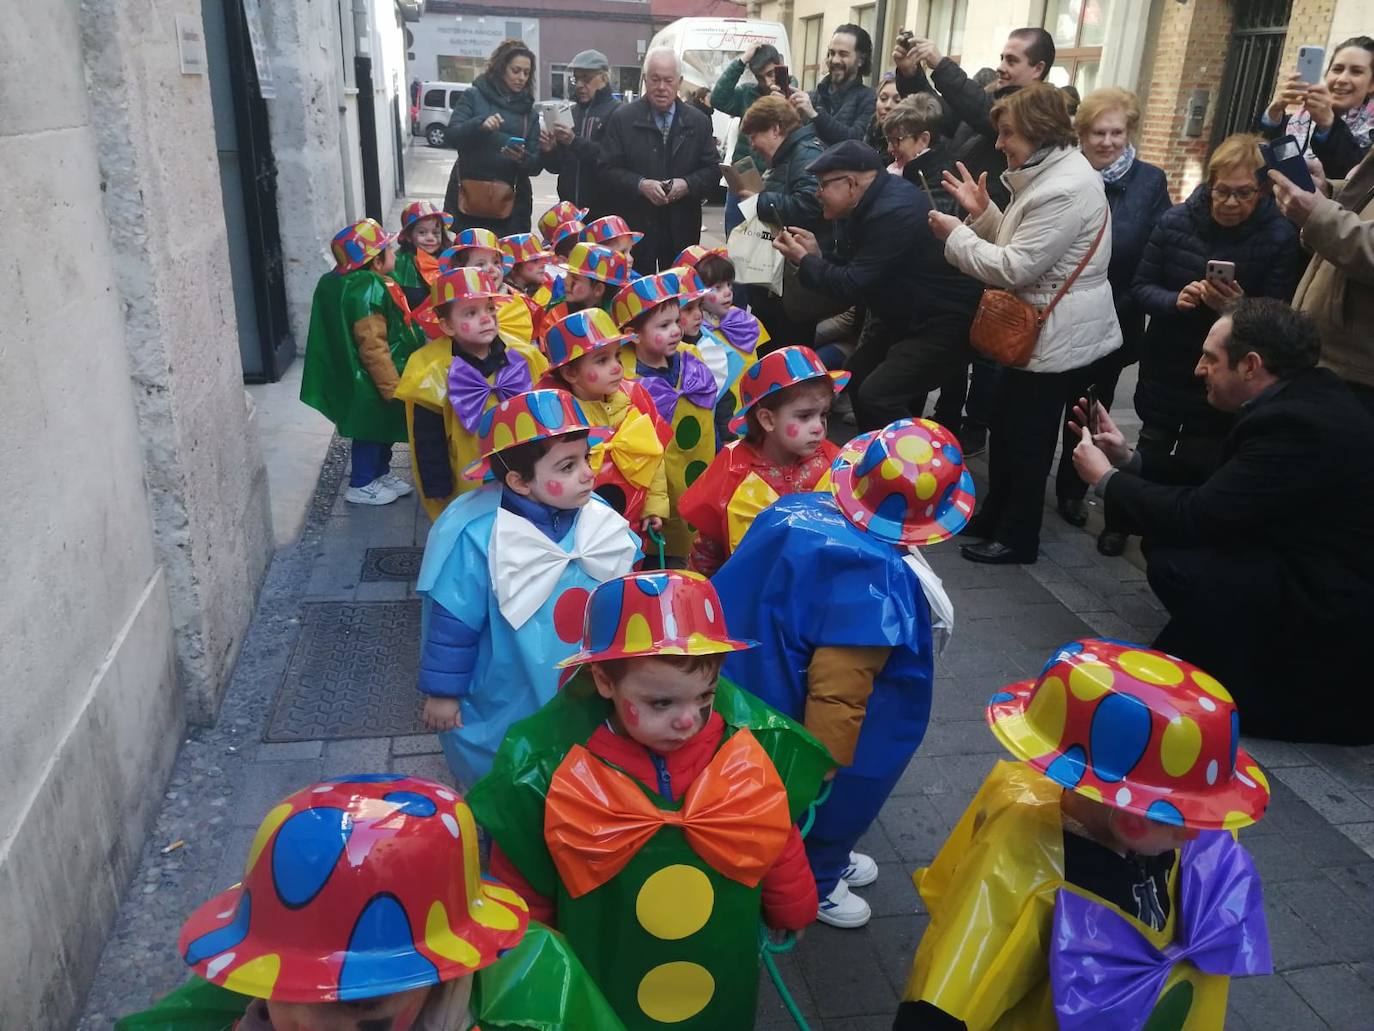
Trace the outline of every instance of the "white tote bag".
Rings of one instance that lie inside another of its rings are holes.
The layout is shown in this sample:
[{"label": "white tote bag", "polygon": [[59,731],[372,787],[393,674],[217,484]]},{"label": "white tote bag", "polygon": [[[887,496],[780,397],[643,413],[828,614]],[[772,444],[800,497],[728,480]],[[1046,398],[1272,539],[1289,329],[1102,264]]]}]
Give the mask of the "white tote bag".
[{"label": "white tote bag", "polygon": [[727,252],[736,270],[735,281],[739,283],[768,286],[774,294],[781,296],[785,260],[782,254],[773,248],[774,231],[768,224],[760,220],[753,212],[754,198],[750,198],[740,205],[746,219],[732,231],[727,242]]}]

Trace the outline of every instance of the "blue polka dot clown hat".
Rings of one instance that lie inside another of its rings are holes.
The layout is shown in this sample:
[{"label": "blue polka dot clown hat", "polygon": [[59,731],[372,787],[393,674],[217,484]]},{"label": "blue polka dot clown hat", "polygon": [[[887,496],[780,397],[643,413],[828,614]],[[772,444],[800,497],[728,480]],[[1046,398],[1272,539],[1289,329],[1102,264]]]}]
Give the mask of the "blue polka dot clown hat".
[{"label": "blue polka dot clown hat", "polygon": [[747,413],[759,400],[768,394],[813,379],[828,378],[833,381],[834,393],[839,394],[850,379],[850,373],[843,371],[829,371],[811,348],[803,346],[788,346],[769,353],[747,369],[739,381],[741,407],[729,423],[729,429],[736,434],[743,433],[747,426]]},{"label": "blue polka dot clown hat", "polygon": [[577,400],[567,391],[555,389],[542,389],[524,392],[504,401],[483,413],[478,424],[481,457],[464,471],[465,479],[483,480],[491,470],[489,461],[494,454],[522,444],[582,431],[588,432],[590,445],[601,444],[612,432],[606,427],[592,427]]},{"label": "blue polka dot clown hat", "polygon": [[420,200],[408,204],[402,211],[400,218],[402,230],[408,229],[423,219],[428,218],[438,218],[445,229],[451,229],[454,223],[453,216],[429,200]]},{"label": "blue polka dot clown hat", "polygon": [[708,580],[695,572],[667,570],[633,574],[604,582],[592,592],[585,611],[581,651],[556,665],[563,669],[591,662],[656,655],[700,655],[729,653],[755,647],[757,643],[730,638],[717,592]]},{"label": "blue polka dot clown hat", "polygon": [[1239,746],[1239,718],[1232,697],[1217,680],[1186,661],[1130,643],[1090,639],[1064,645],[1050,658],[1038,678],[1011,685],[991,698],[986,715],[993,733],[1011,753],[1059,784],[1092,800],[1166,824],[1202,830],[1232,830],[1252,824],[1262,817],[1271,796],[1267,779],[1253,758]]},{"label": "blue polka dot clown hat", "polygon": [[339,231],[331,240],[331,251],[336,264],[335,273],[341,274],[357,270],[379,255],[396,240],[396,235],[387,232],[375,219],[366,218]]},{"label": "blue polka dot clown hat", "polygon": [[580,358],[633,339],[632,335],[619,333],[610,315],[600,308],[590,308],[566,315],[545,328],[542,339],[542,347],[551,368],[560,368]]},{"label": "blue polka dot clown hat", "polygon": [[966,526],[975,505],[975,488],[954,435],[938,423],[922,419],[905,419],[857,437],[844,446],[831,469],[831,490],[839,508],[852,523],[876,537],[900,545],[931,545],[951,538]]},{"label": "blue polka dot clown hat", "polygon": [[512,891],[480,876],[477,828],[468,806],[454,791],[430,781],[393,774],[347,776],[306,787],[268,811],[252,842],[242,883],[212,898],[192,914],[181,930],[177,951],[198,976],[229,990],[257,998],[298,1004],[358,1000],[396,993],[465,976],[491,963],[523,938],[529,918],[525,903]]},{"label": "blue polka dot clown hat", "polygon": [[582,222],[588,214],[588,209],[578,207],[570,201],[560,201],[544,212],[540,217],[537,224],[540,234],[544,241],[552,247],[555,242],[552,236],[560,226],[569,222]]}]

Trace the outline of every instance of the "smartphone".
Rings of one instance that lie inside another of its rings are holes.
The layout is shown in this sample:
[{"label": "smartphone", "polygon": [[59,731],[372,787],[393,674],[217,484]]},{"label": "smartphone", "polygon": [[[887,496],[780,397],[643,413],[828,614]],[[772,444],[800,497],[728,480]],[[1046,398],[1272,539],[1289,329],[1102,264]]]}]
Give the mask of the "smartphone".
[{"label": "smartphone", "polygon": [[1098,403],[1097,389],[1095,385],[1091,385],[1086,388],[1085,394],[1087,402],[1087,409],[1086,413],[1089,433],[1095,436],[1099,431],[1099,419],[1097,407]]},{"label": "smartphone", "polygon": [[1208,260],[1205,275],[1207,280],[1216,283],[1234,284],[1236,275],[1234,262],[1219,260]]},{"label": "smartphone", "polygon": [[523,137],[511,136],[507,143],[507,148],[514,149],[523,147],[526,145],[526,141]]},{"label": "smartphone", "polygon": [[785,65],[778,64],[773,68],[773,77],[774,83],[782,92],[784,96],[790,96],[792,89],[790,83],[790,75],[789,68]]},{"label": "smartphone", "polygon": [[1315,192],[1316,187],[1303,155],[1303,149],[1292,135],[1287,135],[1270,142],[1261,142],[1259,146],[1267,167],[1279,171],[1301,189],[1307,192]]},{"label": "smartphone", "polygon": [[915,39],[914,32],[909,29],[905,29],[897,36],[897,43],[905,50],[909,50],[912,46]]},{"label": "smartphone", "polygon": [[1310,85],[1314,85],[1323,81],[1325,61],[1325,54],[1324,47],[1313,45],[1304,45],[1299,47],[1297,54],[1296,71],[1302,81]]}]

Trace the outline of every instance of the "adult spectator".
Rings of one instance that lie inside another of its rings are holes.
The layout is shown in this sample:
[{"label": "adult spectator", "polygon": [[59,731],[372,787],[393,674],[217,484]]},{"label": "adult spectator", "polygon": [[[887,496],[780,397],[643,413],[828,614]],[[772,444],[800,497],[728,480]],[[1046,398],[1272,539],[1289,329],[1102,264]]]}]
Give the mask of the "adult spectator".
[{"label": "adult spectator", "polygon": [[795,91],[789,96],[804,124],[814,124],[817,137],[827,146],[846,139],[862,140],[869,126],[876,104],[875,92],[861,81],[871,71],[872,43],[869,33],[860,26],[846,23],[836,28],[829,43],[826,57],[828,76],[811,92]]},{"label": "adult spectator", "polygon": [[[758,217],[778,227],[798,227],[815,233],[823,229],[816,175],[808,168],[821,154],[823,149],[811,125],[802,125],[794,107],[782,96],[768,95],[756,100],[744,114],[740,127],[741,135],[747,136],[751,150],[765,159],[766,167],[756,209]],[[780,298],[770,292],[768,286],[751,286],[748,291],[751,308],[773,338],[782,344],[802,343],[810,347],[815,338],[816,322],[790,319]],[[743,193],[739,200],[746,200],[751,194]]]},{"label": "adult spectator", "polygon": [[1187,659],[1220,680],[1236,698],[1243,731],[1261,736],[1352,744],[1374,743],[1374,722],[1359,685],[1367,683],[1366,642],[1369,612],[1374,611],[1374,422],[1331,371],[1316,368],[1321,341],[1312,320],[1274,299],[1246,298],[1211,326],[1196,370],[1211,405],[1237,415],[1223,447],[1221,464],[1206,478],[1188,485],[1189,472],[1165,455],[1131,452],[1105,410],[1095,438],[1083,433],[1073,458],[1084,481],[1127,516],[1149,543],[1146,575],[1171,616],[1154,646]]},{"label": "adult spectator", "polygon": [[989,286],[1009,291],[1036,308],[1045,309],[1084,261],[1080,272],[1045,320],[1025,368],[1003,368],[995,397],[987,497],[964,534],[986,539],[960,548],[965,559],[987,563],[1028,563],[1037,560],[1045,483],[1060,436],[1060,417],[1066,400],[1076,395],[1092,362],[1118,349],[1122,341],[1107,274],[1111,251],[1110,214],[1101,176],[1079,151],[1062,92],[1039,82],[1009,94],[994,105],[990,117],[998,132],[998,146],[1006,157],[1012,199],[1004,213],[989,199],[985,176],[975,179],[963,168],[960,179],[948,176],[949,188],[972,218],[969,223],[935,212],[928,217],[950,263]]},{"label": "adult spectator", "polygon": [[[1254,136],[1239,134],[1222,141],[1208,162],[1207,179],[1183,202],[1160,216],[1147,242],[1132,289],[1136,302],[1150,320],[1140,344],[1140,371],[1134,402],[1143,424],[1138,445],[1144,452],[1166,455],[1172,452],[1203,474],[1215,466],[1222,441],[1229,431],[1233,415],[1207,404],[1202,382],[1194,375],[1204,339],[1225,308],[1238,297],[1246,295],[1290,299],[1298,279],[1302,256],[1295,229],[1287,223],[1256,176],[1265,165]],[[1207,279],[1208,261],[1233,262],[1234,285]]]},{"label": "adult spectator", "polygon": [[923,192],[903,178],[886,173],[878,154],[856,138],[828,148],[809,168],[817,178],[823,217],[832,224],[833,244],[824,253],[815,235],[804,230],[781,232],[773,245],[798,267],[801,285],[866,309],[871,322],[848,366],[853,375],[849,386],[860,431],[872,430],[922,410],[926,393],[938,387],[954,367],[967,362],[968,330],[982,290],[976,282],[950,268],[926,220],[931,208]]},{"label": "adult spectator", "polygon": [[955,172],[955,164],[939,134],[939,128],[942,118],[942,108],[938,99],[926,94],[919,94],[908,98],[895,106],[884,122],[885,141],[893,159],[888,171],[901,175],[922,190],[935,210],[952,215],[963,215],[958,203],[945,187],[944,172]]},{"label": "adult spectator", "polygon": [[[1108,277],[1123,341],[1121,349],[1098,360],[1089,370],[1088,382],[1094,386],[1097,399],[1110,411],[1121,370],[1138,360],[1140,341],[1145,329],[1145,314],[1135,300],[1131,289],[1146,243],[1159,217],[1170,207],[1167,178],[1162,170],[1137,158],[1133,141],[1140,121],[1140,108],[1136,95],[1114,86],[1093,91],[1081,101],[1074,122],[1082,153],[1102,177],[1112,216],[1112,245]],[[1073,526],[1085,526],[1087,517],[1084,501],[1086,486],[1074,472],[1071,454],[1078,439],[1066,430],[1056,480],[1059,515]],[[1127,535],[1110,524],[1098,538],[1098,550],[1105,555],[1121,555]]]},{"label": "adult spectator", "polygon": [[[753,43],[738,57],[729,62],[722,71],[711,93],[711,104],[715,110],[733,117],[742,117],[752,104],[762,96],[770,94],[774,69],[781,64],[781,56],[775,47],[767,43]],[[766,166],[762,158],[751,151],[747,136],[740,128],[730,162],[737,162],[747,157],[752,158],[758,171],[762,173]],[[724,227],[726,236],[744,220],[738,208],[738,198],[727,189],[724,217]],[[739,82],[747,68],[753,81]]]},{"label": "adult spectator", "polygon": [[613,213],[600,180],[599,168],[606,119],[621,105],[612,92],[609,79],[609,60],[602,52],[592,49],[579,52],[567,66],[573,75],[573,128],[557,127],[552,133],[540,132],[544,169],[558,174],[557,189],[558,197],[588,210],[587,222]]},{"label": "adult spectator", "polygon": [[702,202],[720,178],[718,157],[710,119],[677,97],[682,79],[676,54],[667,48],[656,48],[647,54],[643,73],[644,96],[619,108],[608,117],[603,142],[603,177],[619,212],[633,229],[645,235],[633,249],[634,268],[644,275],[667,269],[681,250],[700,241]]},{"label": "adult spectator", "polygon": [[881,78],[876,93],[874,114],[863,139],[884,157],[889,164],[893,158],[889,150],[884,132],[884,122],[887,116],[900,99],[895,82],[895,72],[885,72]]},{"label": "adult spectator", "polygon": [[1294,306],[1314,318],[1322,339],[1322,362],[1344,380],[1367,411],[1374,417],[1374,293],[1367,285],[1374,282],[1374,158],[1367,155],[1331,199],[1324,194],[1330,187],[1321,182],[1322,192],[1314,193],[1299,189],[1278,172],[1271,171],[1276,201],[1288,219],[1301,230],[1301,242],[1314,253],[1295,293]]},{"label": "adult spectator", "polygon": [[[1280,85],[1272,102],[1259,118],[1258,131],[1270,140],[1290,134],[1303,145],[1306,156],[1320,159],[1326,177],[1342,180],[1369,150],[1374,119],[1374,39],[1368,36],[1356,36],[1337,44],[1322,83],[1304,84],[1296,73],[1288,75]],[[1296,105],[1297,109],[1291,116],[1286,109]]]},{"label": "adult spectator", "polygon": [[472,87],[459,93],[446,132],[446,143],[459,151],[451,175],[444,209],[454,216],[454,229],[487,228],[501,237],[531,230],[532,198],[531,177],[541,171],[541,152],[536,145],[540,121],[533,111],[533,83],[536,67],[534,53],[519,39],[505,39],[494,49],[482,74],[478,76]]}]

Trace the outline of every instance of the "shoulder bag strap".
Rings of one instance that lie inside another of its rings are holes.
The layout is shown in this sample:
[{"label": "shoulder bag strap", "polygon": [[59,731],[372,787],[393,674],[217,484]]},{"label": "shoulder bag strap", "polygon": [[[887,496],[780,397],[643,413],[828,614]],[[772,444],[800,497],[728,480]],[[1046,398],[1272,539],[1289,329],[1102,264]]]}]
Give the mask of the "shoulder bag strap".
[{"label": "shoulder bag strap", "polygon": [[1110,218],[1109,208],[1092,244],[1073,272],[1057,292],[1052,300],[1039,314],[1039,322],[1042,326],[1061,299],[1065,295],[1093,257],[1105,232],[1106,227]]}]

